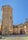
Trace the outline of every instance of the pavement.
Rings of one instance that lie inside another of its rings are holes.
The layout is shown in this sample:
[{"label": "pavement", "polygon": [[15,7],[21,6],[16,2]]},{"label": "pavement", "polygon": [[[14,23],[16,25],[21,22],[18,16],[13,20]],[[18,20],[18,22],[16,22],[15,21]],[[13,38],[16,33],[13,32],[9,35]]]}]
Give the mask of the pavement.
[{"label": "pavement", "polygon": [[13,35],[9,36],[2,36],[2,39],[0,39],[1,40],[28,40],[28,34],[27,36],[25,35],[18,35],[14,36],[16,35]]}]

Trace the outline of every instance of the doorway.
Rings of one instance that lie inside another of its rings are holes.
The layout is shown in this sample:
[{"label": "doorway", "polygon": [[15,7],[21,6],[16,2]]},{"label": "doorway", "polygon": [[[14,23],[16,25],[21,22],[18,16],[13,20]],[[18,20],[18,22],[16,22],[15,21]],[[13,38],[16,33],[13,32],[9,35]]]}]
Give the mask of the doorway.
[{"label": "doorway", "polygon": [[0,30],[0,35],[2,35],[2,32]]},{"label": "doorway", "polygon": [[22,29],[20,29],[20,34],[23,34]]},{"label": "doorway", "polygon": [[20,29],[20,34],[25,34],[25,31],[22,29]]}]

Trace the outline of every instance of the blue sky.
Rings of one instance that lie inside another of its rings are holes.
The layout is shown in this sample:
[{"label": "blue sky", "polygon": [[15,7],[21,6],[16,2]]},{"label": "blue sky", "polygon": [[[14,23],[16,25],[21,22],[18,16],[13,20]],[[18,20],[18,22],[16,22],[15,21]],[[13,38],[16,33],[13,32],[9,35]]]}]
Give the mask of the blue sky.
[{"label": "blue sky", "polygon": [[25,21],[25,18],[28,18],[28,0],[0,0],[0,22],[1,24],[2,16],[2,6],[4,5],[8,5],[12,6],[13,10],[13,17],[12,15],[13,19],[13,24],[16,25],[22,23],[26,22]]}]

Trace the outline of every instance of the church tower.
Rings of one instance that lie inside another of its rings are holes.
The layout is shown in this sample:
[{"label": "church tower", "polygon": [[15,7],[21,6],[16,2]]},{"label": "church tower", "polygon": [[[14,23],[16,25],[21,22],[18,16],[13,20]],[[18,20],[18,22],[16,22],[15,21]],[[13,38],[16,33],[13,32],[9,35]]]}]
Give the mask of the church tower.
[{"label": "church tower", "polygon": [[13,32],[13,25],[12,14],[12,7],[8,5],[4,5],[3,7],[2,5],[2,34],[12,34]]}]

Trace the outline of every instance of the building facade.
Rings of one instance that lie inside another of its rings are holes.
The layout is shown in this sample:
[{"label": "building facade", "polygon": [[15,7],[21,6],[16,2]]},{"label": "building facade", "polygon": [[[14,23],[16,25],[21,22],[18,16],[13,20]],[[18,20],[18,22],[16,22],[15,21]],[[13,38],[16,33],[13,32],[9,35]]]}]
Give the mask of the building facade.
[{"label": "building facade", "polygon": [[2,34],[10,34],[11,33],[12,35],[13,31],[13,24],[12,20],[13,22],[12,17],[12,8],[10,6],[6,5],[4,6],[2,6]]},{"label": "building facade", "polygon": [[1,24],[0,25],[0,35],[2,35],[2,31]]},{"label": "building facade", "polygon": [[27,20],[24,24],[25,35],[26,34],[28,34],[28,22]]},{"label": "building facade", "polygon": [[13,34],[16,34],[14,35],[18,34],[18,27],[17,26],[13,26]]},{"label": "building facade", "polygon": [[18,34],[25,34],[24,27],[24,25],[23,24],[19,24],[18,27]]}]

